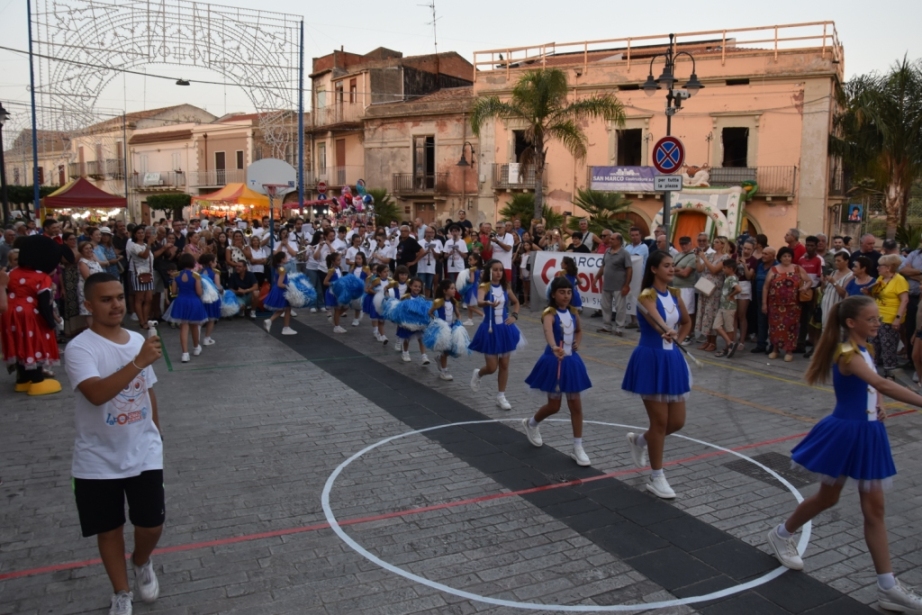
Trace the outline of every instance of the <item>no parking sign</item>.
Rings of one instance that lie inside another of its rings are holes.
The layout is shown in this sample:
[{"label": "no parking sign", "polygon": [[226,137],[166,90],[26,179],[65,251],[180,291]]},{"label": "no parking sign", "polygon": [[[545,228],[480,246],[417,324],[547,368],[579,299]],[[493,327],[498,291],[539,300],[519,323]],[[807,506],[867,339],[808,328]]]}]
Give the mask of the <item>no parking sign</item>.
[{"label": "no parking sign", "polygon": [[653,154],[653,166],[660,172],[666,174],[670,174],[674,173],[680,169],[684,162],[685,153],[684,146],[678,138],[670,136],[666,136],[661,139],[655,144]]}]

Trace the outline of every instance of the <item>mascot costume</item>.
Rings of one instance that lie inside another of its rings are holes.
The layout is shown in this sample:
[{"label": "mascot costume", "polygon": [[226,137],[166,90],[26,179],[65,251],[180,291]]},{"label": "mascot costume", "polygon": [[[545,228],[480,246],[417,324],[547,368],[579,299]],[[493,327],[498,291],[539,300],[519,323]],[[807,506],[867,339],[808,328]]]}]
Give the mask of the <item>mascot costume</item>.
[{"label": "mascot costume", "polygon": [[0,317],[0,336],[4,359],[12,372],[15,367],[16,375],[15,391],[35,396],[56,393],[62,390],[61,384],[56,380],[44,378],[43,367],[59,364],[59,353],[56,337],[56,322],[53,300],[53,284],[49,274],[54,271],[63,258],[73,263],[74,257],[72,251],[43,235],[36,235],[18,239],[16,245],[20,250],[19,265],[10,272],[7,290],[7,309]]}]

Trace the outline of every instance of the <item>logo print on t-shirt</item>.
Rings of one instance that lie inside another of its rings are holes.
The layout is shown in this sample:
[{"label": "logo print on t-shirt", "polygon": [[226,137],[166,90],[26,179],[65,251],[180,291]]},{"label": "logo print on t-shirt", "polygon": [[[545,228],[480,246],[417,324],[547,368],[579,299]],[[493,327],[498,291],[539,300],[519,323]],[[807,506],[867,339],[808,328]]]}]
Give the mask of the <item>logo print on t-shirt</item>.
[{"label": "logo print on t-shirt", "polygon": [[111,402],[118,412],[116,416],[108,414],[105,422],[111,426],[126,425],[140,421],[147,417],[148,411],[146,394],[148,389],[143,371],[128,384]]}]

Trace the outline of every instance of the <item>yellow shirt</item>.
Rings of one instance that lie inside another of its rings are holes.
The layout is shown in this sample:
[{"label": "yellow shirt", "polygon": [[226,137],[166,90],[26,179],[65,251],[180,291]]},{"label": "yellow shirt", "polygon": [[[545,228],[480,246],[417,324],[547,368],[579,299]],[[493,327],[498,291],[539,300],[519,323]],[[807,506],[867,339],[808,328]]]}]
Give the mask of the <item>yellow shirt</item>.
[{"label": "yellow shirt", "polygon": [[879,310],[881,321],[886,324],[892,324],[898,313],[900,302],[900,294],[909,292],[909,286],[908,282],[902,275],[897,273],[891,279],[889,283],[885,283],[882,277],[879,277],[876,285],[878,289],[875,295]]}]

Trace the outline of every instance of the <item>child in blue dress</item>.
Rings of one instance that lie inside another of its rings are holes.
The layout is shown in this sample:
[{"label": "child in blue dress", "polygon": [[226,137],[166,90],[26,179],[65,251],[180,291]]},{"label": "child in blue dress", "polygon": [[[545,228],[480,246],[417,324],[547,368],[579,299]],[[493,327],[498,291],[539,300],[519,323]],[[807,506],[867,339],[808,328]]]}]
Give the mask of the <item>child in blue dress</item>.
[{"label": "child in blue dress", "polygon": [[547,393],[547,401],[532,418],[522,420],[528,440],[534,446],[539,447],[544,444],[539,429],[540,422],[558,412],[561,407],[562,396],[566,395],[574,438],[574,448],[571,457],[579,466],[589,466],[591,463],[582,446],[582,435],[583,419],[580,393],[592,386],[585,365],[577,353],[582,335],[580,319],[577,309],[571,305],[572,297],[577,293],[566,276],[558,276],[551,282],[549,306],[544,310],[541,318],[547,345],[545,350],[525,381],[531,388]]},{"label": "child in blue dress", "polygon": [[266,309],[273,311],[272,317],[264,320],[264,326],[267,332],[271,334],[271,327],[274,320],[284,315],[282,335],[296,335],[297,333],[294,329],[290,328],[291,308],[289,303],[285,296],[288,285],[288,276],[286,272],[285,265],[289,259],[288,253],[283,251],[272,255],[272,276],[271,289],[263,304]]},{"label": "child in blue dress", "polygon": [[468,317],[462,324],[465,326],[473,326],[473,317],[475,313],[480,316],[483,316],[483,312],[477,308],[478,302],[477,298],[484,264],[481,255],[476,253],[470,253],[467,259],[469,268],[464,272],[460,273],[458,277],[464,276],[465,284],[463,292],[461,294],[461,303],[467,307],[467,313]]},{"label": "child in blue dress", "polygon": [[341,268],[342,255],[338,252],[334,252],[326,256],[327,272],[323,282],[323,286],[326,290],[324,295],[325,305],[332,316],[333,326],[334,324],[333,332],[339,334],[346,333],[346,330],[340,326],[340,320],[343,310],[338,301],[332,289],[333,283],[340,279],[343,275]]},{"label": "child in blue dress", "polygon": [[479,391],[481,378],[498,371],[498,386],[497,405],[504,410],[511,410],[511,405],[505,396],[511,354],[523,341],[521,334],[515,323],[518,319],[518,301],[514,294],[508,292],[504,266],[500,261],[493,259],[486,264],[482,277],[487,281],[477,287],[477,306],[484,308],[484,318],[477,330],[470,344],[470,349],[485,355],[485,366],[474,370],[470,385],[473,391]]},{"label": "child in blue dress", "polygon": [[[215,344],[215,340],[211,337],[215,324],[221,317],[221,310],[222,304],[219,298],[218,301],[204,304],[205,309],[208,317],[208,321],[205,327],[205,333],[202,339],[202,346],[208,346]],[[209,279],[214,285],[218,289],[219,293],[223,293],[220,276],[220,272],[213,268],[217,258],[214,254],[207,253],[201,255],[198,260],[201,270],[200,275]]]},{"label": "child in blue dress", "polygon": [[[367,265],[365,254],[359,250],[354,256],[353,266],[351,274],[359,279],[364,284],[372,272]],[[363,314],[363,299],[355,299],[350,306],[354,311],[354,319],[351,323],[353,327],[359,327]]]},{"label": "child in blue dress", "polygon": [[[430,364],[422,339],[422,331],[407,328],[398,324],[396,335],[401,341],[400,347],[402,348],[402,361],[407,362],[411,362],[411,357],[409,351],[410,340],[416,337],[421,355],[421,365],[426,366]],[[401,301],[406,301],[423,297],[424,287],[423,282],[418,278],[411,278],[406,285],[407,291],[400,298]]]},{"label": "child in blue dress", "polygon": [[188,253],[183,253],[177,261],[180,271],[173,279],[171,286],[176,298],[171,304],[164,316],[165,320],[180,324],[180,341],[182,352],[181,362],[190,362],[190,355],[188,351],[188,336],[191,327],[193,347],[192,354],[197,356],[201,354],[202,348],[199,342],[199,326],[207,322],[208,318],[201,297],[203,290],[199,275],[194,270],[196,263],[195,257]]},{"label": "child in blue dress", "polygon": [[883,419],[887,417],[880,404],[880,392],[907,404],[922,406],[922,396],[878,374],[872,357],[868,350],[868,339],[876,336],[882,325],[874,298],[859,295],[846,298],[833,308],[804,379],[810,384],[827,381],[831,369],[836,405],[832,414],[822,419],[792,451],[792,458],[795,463],[819,475],[821,482],[818,492],[802,501],[784,523],[769,531],[768,542],[773,552],[783,565],[796,570],[802,570],[804,565],[793,536],[795,532],[822,512],[835,506],[846,483],[856,480],[864,519],[864,535],[877,575],[878,604],[884,610],[922,612],[922,598],[896,581],[890,559],[886,524],[884,518],[884,490],[896,472]]},{"label": "child in blue dress", "polygon": [[[385,288],[384,296],[386,301],[390,299],[400,300],[408,291],[408,285],[410,274],[409,268],[404,265],[398,265],[394,271],[394,279],[390,280]],[[403,344],[398,342],[395,346],[395,351],[403,352]]]},{"label": "child in blue dress", "polygon": [[364,313],[368,314],[371,322],[375,339],[385,345],[389,342],[384,332],[384,327],[385,319],[379,312],[375,304],[375,296],[379,294],[383,296],[387,282],[388,266],[384,264],[379,264],[374,266],[373,273],[366,278],[365,291],[365,295],[362,302],[362,309]]},{"label": "child in blue dress", "polygon": [[638,306],[640,339],[632,354],[623,379],[622,388],[640,396],[649,418],[649,429],[643,434],[628,433],[627,437],[633,461],[638,468],[646,467],[648,454],[651,473],[645,488],[660,498],[669,499],[675,498],[675,494],[666,479],[663,470],[664,437],[679,430],[685,425],[686,401],[692,386],[688,365],[677,344],[690,333],[691,321],[686,308],[677,289],[669,287],[674,277],[673,259],[667,252],[654,251],[647,259]]},{"label": "child in blue dress", "polygon": [[[449,278],[443,278],[439,283],[435,291],[433,304],[429,312],[430,318],[443,320],[450,330],[457,324],[460,324],[460,315],[459,304],[455,297],[456,291],[454,282]],[[438,360],[439,364],[439,376],[441,380],[452,381],[453,377],[447,369],[447,363],[450,352],[446,351],[441,353]]]}]

